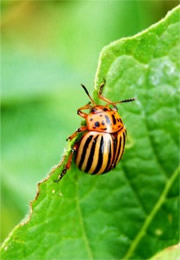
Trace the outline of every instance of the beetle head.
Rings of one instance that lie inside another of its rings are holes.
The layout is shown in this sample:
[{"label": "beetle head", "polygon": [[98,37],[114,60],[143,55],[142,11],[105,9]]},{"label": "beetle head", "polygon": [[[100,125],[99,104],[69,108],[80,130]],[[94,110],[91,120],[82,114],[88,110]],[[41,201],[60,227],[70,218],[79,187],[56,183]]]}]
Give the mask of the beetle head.
[{"label": "beetle head", "polygon": [[92,107],[90,111],[92,113],[97,114],[95,113],[100,113],[108,111],[112,111],[112,109],[110,107],[106,106],[98,105],[96,105]]}]

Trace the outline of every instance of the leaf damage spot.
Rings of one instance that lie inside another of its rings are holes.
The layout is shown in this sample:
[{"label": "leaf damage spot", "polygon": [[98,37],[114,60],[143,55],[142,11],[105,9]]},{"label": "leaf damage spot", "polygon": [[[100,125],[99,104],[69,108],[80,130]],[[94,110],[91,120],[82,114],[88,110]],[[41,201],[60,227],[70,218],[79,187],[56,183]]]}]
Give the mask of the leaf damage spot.
[{"label": "leaf damage spot", "polygon": [[63,197],[62,196],[64,195],[60,192],[59,191],[59,196]]},{"label": "leaf damage spot", "polygon": [[163,233],[164,232],[160,229],[156,229],[155,234],[157,236],[161,236]]}]

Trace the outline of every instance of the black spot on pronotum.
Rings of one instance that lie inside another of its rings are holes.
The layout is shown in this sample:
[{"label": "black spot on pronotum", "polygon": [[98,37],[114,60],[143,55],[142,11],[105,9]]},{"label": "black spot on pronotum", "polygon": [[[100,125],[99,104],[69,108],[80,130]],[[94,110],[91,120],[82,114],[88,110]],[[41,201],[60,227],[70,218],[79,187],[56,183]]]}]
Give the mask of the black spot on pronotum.
[{"label": "black spot on pronotum", "polygon": [[90,118],[90,121],[93,121],[93,118]]},{"label": "black spot on pronotum", "polygon": [[115,114],[112,114],[113,124],[116,124],[116,119],[114,115]]},{"label": "black spot on pronotum", "polygon": [[105,114],[106,122],[107,124],[111,124],[111,122],[108,116],[106,115]]},{"label": "black spot on pronotum", "polygon": [[119,120],[117,121],[122,123],[122,120],[120,118],[116,119]]},{"label": "black spot on pronotum", "polygon": [[98,127],[100,126],[99,122],[95,122],[95,126]]},{"label": "black spot on pronotum", "polygon": [[103,111],[108,111],[108,109],[106,108],[104,108]]},{"label": "black spot on pronotum", "polygon": [[123,126],[120,127],[120,124],[119,127],[121,128],[118,129],[119,131],[123,129]]}]

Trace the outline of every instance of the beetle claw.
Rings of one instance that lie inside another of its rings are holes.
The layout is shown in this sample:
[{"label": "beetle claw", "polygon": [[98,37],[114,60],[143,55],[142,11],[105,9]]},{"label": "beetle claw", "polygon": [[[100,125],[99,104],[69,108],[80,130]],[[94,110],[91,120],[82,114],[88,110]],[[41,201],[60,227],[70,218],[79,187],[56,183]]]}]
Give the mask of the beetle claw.
[{"label": "beetle claw", "polygon": [[56,183],[58,183],[62,178],[65,174],[67,170],[68,169],[64,168],[60,175],[57,177],[59,178],[52,180]]}]

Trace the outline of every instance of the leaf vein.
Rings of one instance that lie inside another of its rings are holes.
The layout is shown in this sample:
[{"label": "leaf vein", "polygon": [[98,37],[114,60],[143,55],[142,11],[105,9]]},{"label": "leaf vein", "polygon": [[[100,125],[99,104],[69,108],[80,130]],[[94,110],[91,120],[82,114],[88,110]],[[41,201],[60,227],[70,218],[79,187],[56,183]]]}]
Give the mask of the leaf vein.
[{"label": "leaf vein", "polygon": [[138,203],[140,206],[142,210],[146,217],[148,213],[147,212],[140,198],[140,197],[137,192],[135,187],[134,186],[132,182],[127,174],[127,170],[125,170],[125,165],[124,167],[123,162],[122,160],[121,164],[124,174],[125,177],[127,182],[131,188],[138,202]]},{"label": "leaf vein", "polygon": [[157,202],[148,216],[145,221],[140,230],[133,241],[127,252],[123,258],[124,259],[130,259],[130,258],[137,247],[140,241],[144,235],[148,227],[156,214],[161,207],[164,202],[169,191],[175,179],[178,175],[180,172],[180,164],[175,170],[171,177],[168,180],[163,191],[162,192]]}]

